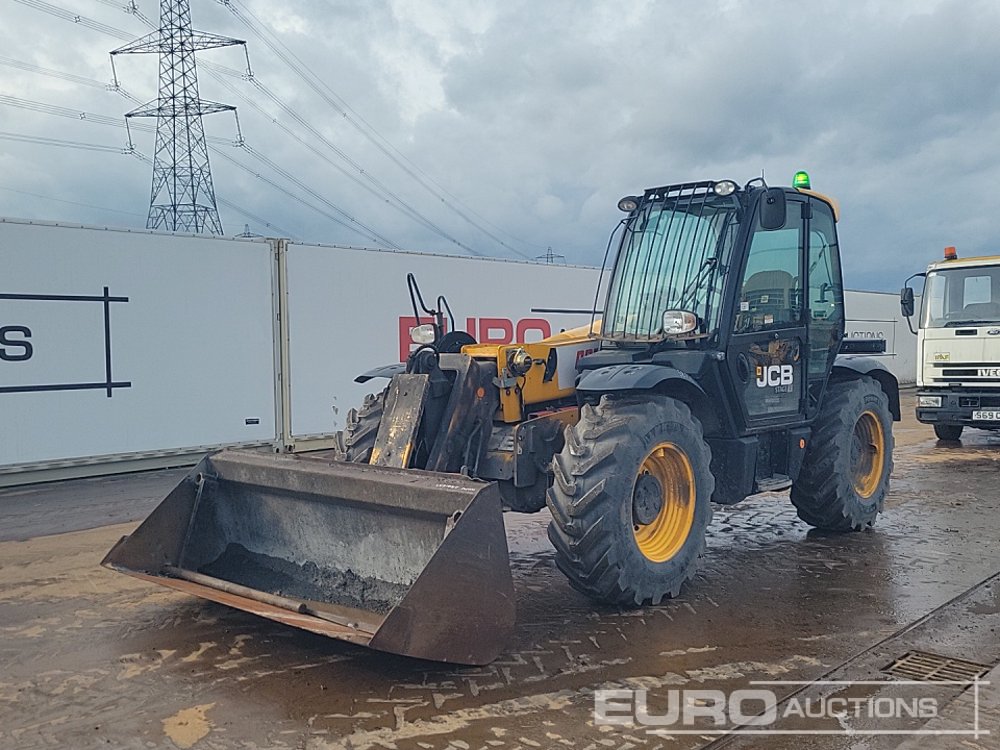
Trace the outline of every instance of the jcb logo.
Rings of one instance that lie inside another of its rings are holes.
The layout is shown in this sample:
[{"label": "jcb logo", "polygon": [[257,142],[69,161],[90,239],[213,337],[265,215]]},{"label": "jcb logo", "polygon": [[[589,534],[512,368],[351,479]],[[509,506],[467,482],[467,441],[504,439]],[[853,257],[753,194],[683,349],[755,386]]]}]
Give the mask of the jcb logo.
[{"label": "jcb logo", "polygon": [[789,364],[782,365],[756,366],[756,385],[761,388],[789,385],[793,384],[793,366]]}]

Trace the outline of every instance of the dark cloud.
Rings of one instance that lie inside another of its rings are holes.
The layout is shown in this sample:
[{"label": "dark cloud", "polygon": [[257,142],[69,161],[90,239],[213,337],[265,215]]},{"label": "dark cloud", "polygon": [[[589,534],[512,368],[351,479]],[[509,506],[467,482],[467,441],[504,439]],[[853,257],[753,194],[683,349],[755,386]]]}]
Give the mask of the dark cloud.
[{"label": "dark cloud", "polygon": [[[297,77],[218,2],[194,3],[195,26],[248,39],[257,77],[373,176],[449,234],[489,255],[513,254],[448,208],[458,196],[461,211],[524,255],[535,256],[550,246],[573,262],[599,263],[620,196],[654,184],[698,178],[750,179],[764,170],[770,182],[785,182],[797,168],[810,169],[816,186],[841,200],[845,274],[852,286],[890,290],[952,243],[965,254],[996,251],[994,186],[1000,179],[1000,80],[994,34],[1000,23],[1000,6],[990,2],[843,3],[761,2],[582,4],[564,0],[479,4],[417,0],[360,3],[335,0],[244,1],[350,109],[350,117],[369,125],[406,157],[393,161]],[[297,128],[290,115],[271,106],[248,82],[226,79],[270,113],[264,117],[201,69],[203,97],[237,103],[247,142],[359,220],[408,248],[460,252],[459,248],[387,205],[281,132],[271,117]],[[126,156],[46,149],[0,141],[0,186],[144,214],[149,186],[149,168]],[[106,55],[119,41],[10,2],[4,6],[0,42],[4,55],[102,80],[111,77]],[[367,241],[298,204],[220,158],[212,158],[218,195],[309,240],[361,244]],[[0,93],[118,116],[131,105],[114,94],[0,66]],[[124,143],[123,131],[0,106],[0,129],[111,145]],[[129,223],[131,217],[0,190],[0,214],[100,223]],[[155,59],[128,58],[118,65],[125,87],[146,98],[155,92]],[[72,10],[139,35],[145,31],[135,19],[93,0],[75,0]],[[208,133],[230,139],[233,123],[220,114],[207,121]],[[431,195],[406,172],[413,171],[449,191],[444,201]],[[238,51],[206,52],[203,59],[239,68]],[[252,222],[223,207],[222,215],[231,234]],[[153,136],[141,132],[135,144],[149,154]],[[152,0],[140,0],[142,11],[155,18]],[[265,174],[248,154],[232,155]]]}]

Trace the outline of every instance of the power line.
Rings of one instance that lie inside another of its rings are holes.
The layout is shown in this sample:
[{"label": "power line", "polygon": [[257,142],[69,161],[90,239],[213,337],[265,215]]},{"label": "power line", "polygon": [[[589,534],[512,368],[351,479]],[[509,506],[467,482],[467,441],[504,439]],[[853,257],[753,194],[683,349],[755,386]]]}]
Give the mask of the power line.
[{"label": "power line", "polygon": [[[210,75],[231,93],[241,98],[285,133],[310,150],[347,178],[387,205],[391,206],[432,232],[474,255],[483,256],[481,252],[459,241],[393,192],[389,187],[377,179],[330,141],[256,78],[250,70],[249,58],[247,58],[247,71],[243,72],[218,63],[202,62],[202,66],[208,70]],[[263,108],[258,101],[241,92],[222,78],[220,73],[248,81],[273,103],[290,115],[324,145],[349,164],[364,178],[372,182],[374,186],[365,184]],[[138,15],[134,0],[130,0],[130,5],[123,8]],[[98,0],[109,5],[120,7],[114,0]],[[149,20],[144,19],[147,25],[153,25]]]},{"label": "power line", "polygon": [[[125,122],[119,117],[108,116],[32,100],[0,94],[0,104],[67,118],[83,122],[123,128],[127,127]],[[220,145],[233,146],[237,144],[227,139],[216,136],[207,136],[207,140]],[[128,128],[148,132],[155,132],[155,126],[143,123],[135,123]],[[132,150],[132,146],[122,147],[127,151]]]},{"label": "power line", "polygon": [[18,142],[23,142],[67,148],[75,148],[85,150],[115,153],[126,154],[130,152],[125,148],[68,140],[50,138],[4,131],[0,131],[0,139]]},{"label": "power line", "polygon": [[352,225],[302,197],[293,193],[265,175],[252,169],[226,153],[213,148],[214,153],[233,164],[240,169],[296,201],[327,218],[340,226],[358,233],[377,243],[384,242],[392,249],[400,249],[400,247],[391,241],[357,226]]},{"label": "power line", "polygon": [[[15,133],[0,132],[0,139],[84,150],[107,152],[131,155],[148,164],[152,165],[152,159],[139,152],[129,152],[123,149],[95,144],[46,138]],[[258,223],[275,230],[283,236],[297,240],[297,236],[226,199],[219,199],[222,203],[232,210]],[[0,186],[1,189],[51,200],[104,210],[113,211],[134,216],[141,216],[141,214],[89,204],[63,200],[26,191]]]},{"label": "power line", "polygon": [[[212,147],[212,152],[292,199],[343,227],[356,232],[374,242],[383,244],[391,249],[402,249],[399,245],[363,224],[331,202],[317,193],[266,157],[243,143],[244,150],[276,171],[283,177],[311,195],[345,219],[345,221],[288,190],[272,180],[248,167],[220,149]],[[124,128],[125,124],[117,118],[0,94],[0,103],[21,108],[89,123]],[[12,140],[31,139],[27,142],[39,142],[36,136],[11,134]],[[219,137],[207,137],[210,142],[230,146],[235,145]],[[135,127],[148,132],[154,130],[153,126],[138,123]],[[124,153],[135,150],[129,146],[117,150]],[[93,146],[93,150],[99,150],[95,144],[81,144],[80,147]],[[252,217],[256,221],[274,226],[256,217]],[[100,150],[116,150],[109,147],[100,147]],[[66,141],[67,146],[81,143]]]},{"label": "power line", "polygon": [[436,234],[474,255],[482,256],[482,253],[456,239],[439,226],[423,215],[362,167],[299,116],[255,78],[251,79],[254,86],[281,108],[290,113],[296,121],[324,145],[350,164],[359,174],[360,178],[352,174],[311,143],[300,136],[287,125],[264,109],[258,101],[242,93],[226,81],[216,72],[216,68],[220,68],[228,75],[235,75],[245,78],[242,73],[211,64],[203,64],[210,74],[225,88],[269,120],[273,124],[310,151],[325,161],[344,176],[382,202],[392,207]]},{"label": "power line", "polygon": [[108,25],[71,12],[41,0],[15,0],[15,2],[34,8],[79,25],[125,41],[131,40],[132,35]]},{"label": "power line", "polygon": [[509,245],[461,211],[455,204],[463,205],[469,212],[473,212],[456,197],[448,192],[448,199],[431,184],[432,180],[408,159],[371,125],[349,107],[345,101],[331,89],[327,83],[320,79],[275,35],[246,7],[240,7],[236,0],[217,0],[223,5],[242,23],[246,26],[281,60],[318,95],[390,160],[439,200],[441,204],[505,248],[528,259],[525,254]]},{"label": "power line", "polygon": [[310,195],[319,200],[339,214],[352,224],[363,229],[375,239],[392,249],[403,250],[401,246],[385,237],[335,205],[300,181],[289,172],[262,154],[253,149],[249,144],[243,143],[242,149],[269,167],[275,172]]},{"label": "power line", "polygon": [[[481,256],[485,254],[458,240],[427,218],[397,195],[389,188],[333,144],[315,128],[262,84],[250,73],[246,75],[230,68],[203,62],[206,68],[214,68],[229,75],[236,75],[249,81],[263,94],[336,154],[347,162],[365,179],[373,183],[376,189],[364,187],[382,201],[391,205],[440,236],[474,255]],[[71,13],[41,0],[17,0],[66,20],[72,20],[88,27],[119,38],[129,37],[125,32],[105,24]],[[272,122],[301,143],[306,142],[286,126],[268,113],[255,101],[238,93]],[[118,6],[110,0],[106,4],[111,4],[135,15],[152,27],[151,22],[139,13],[131,0],[129,5]],[[346,172],[338,165],[333,165],[346,176]],[[119,85],[116,73],[114,83],[116,89]],[[513,250],[523,257],[528,257],[518,251]],[[264,43],[269,43],[258,33]],[[222,81],[210,70],[216,79]]]},{"label": "power line", "polygon": [[137,103],[141,100],[109,82],[105,83],[94,79],[74,74],[47,68],[15,59],[0,55],[0,64],[33,73],[105,90],[115,92]]},{"label": "power line", "polygon": [[[110,117],[64,107],[2,94],[0,94],[0,103],[24,109],[98,124],[111,125],[118,127],[124,127],[120,118]],[[152,130],[152,126],[145,126],[139,125],[140,129]]]},{"label": "power line", "polygon": [[[359,164],[355,162],[344,152],[333,144],[311,125],[250,74],[246,75],[231,68],[211,63],[203,63],[213,76],[227,88],[243,98],[276,125],[315,153],[320,153],[286,126],[268,113],[255,101],[238,92],[219,78],[215,71],[238,76],[249,81],[268,98],[284,110],[318,139],[353,167],[365,178],[373,182],[377,191],[360,183],[363,187],[381,200],[399,209],[422,225],[474,255],[482,256],[482,253],[461,242],[421,214],[368,172]],[[100,0],[107,4],[115,6],[140,17],[149,27],[153,24],[138,12],[133,0],[127,5],[119,6],[111,0]],[[397,244],[384,238],[379,239],[379,234],[367,228],[369,239],[388,244],[391,248],[402,249]],[[17,0],[29,4],[39,3],[38,8],[49,12],[59,9],[41,0]],[[94,22],[90,27],[100,26],[103,33],[126,34],[107,25]],[[350,215],[326,201],[336,211],[342,213],[351,222],[364,226]],[[324,156],[326,160],[347,176],[343,168],[331,162]],[[54,14],[66,19],[67,11]],[[260,158],[259,152],[250,151],[255,156]],[[117,74],[113,85],[118,86]],[[302,188],[313,194],[309,188]],[[83,18],[78,15],[73,18]]]},{"label": "power line", "polygon": [[[292,176],[285,170],[280,170],[283,176],[345,217],[347,222],[341,220],[306,200],[283,188],[273,181],[247,167],[231,157],[216,150],[216,152],[256,178],[261,180],[278,190],[343,227],[357,232],[377,243],[382,243],[393,249],[402,249],[398,244],[386,238],[363,224]],[[17,0],[52,14],[65,19],[69,13],[40,0]],[[86,24],[88,28],[105,27],[97,30],[113,35],[125,34],[112,27],[94,22]],[[258,152],[249,149],[248,153],[259,159],[264,160],[274,168],[276,165]],[[43,105],[50,114],[66,114],[50,110],[59,109],[53,105]],[[100,121],[101,116],[94,116],[91,121],[108,124]],[[117,75],[114,80],[117,86]],[[84,17],[74,16],[79,19]]]},{"label": "power line", "polygon": [[[299,115],[252,75],[249,68],[246,73],[215,63],[205,62],[201,63],[223,87],[238,96],[290,136],[381,201],[397,209],[426,228],[474,255],[484,254],[456,239],[439,226],[423,215],[332,143],[320,132]],[[287,113],[316,138],[352,167],[365,179],[373,183],[374,187],[367,185],[341,167],[286,125],[268,113],[257,101],[237,90],[222,78],[220,74],[238,77],[249,82],[275,104]],[[356,219],[319,196],[289,174],[264,158],[259,153],[247,148],[248,152],[269,164],[274,169],[301,188],[328,204],[349,221],[365,228],[372,238],[387,244],[392,248],[401,249],[398,245],[380,235],[369,227],[362,224]],[[101,0],[113,5],[113,0]]]},{"label": "power line", "polygon": [[[342,221],[329,213],[297,196],[260,174],[255,172],[228,155],[213,149],[217,153],[252,175],[328,218],[344,228],[351,229],[378,243],[382,243],[393,249],[402,249],[399,245],[371,229],[337,206],[323,197],[260,153],[245,145],[248,153],[265,163],[288,180],[322,202],[335,212],[344,216],[347,221]],[[71,110],[67,108],[0,95],[0,102],[61,116],[67,116],[100,124],[119,126],[121,123],[109,117]],[[115,52],[148,52],[157,50],[164,42],[159,31]],[[50,12],[61,10],[41,0],[17,0],[23,3]],[[214,44],[219,40],[199,32],[199,37],[193,41],[200,48]],[[168,109],[172,112],[178,109],[200,113],[202,103],[199,99],[196,106],[180,107],[166,103]],[[118,31],[112,27],[94,22],[85,24],[90,28],[104,27],[98,30],[116,35]],[[160,184],[169,187],[177,182],[161,175]],[[130,114],[134,116],[154,110],[148,106]],[[163,225],[169,229],[182,229],[197,228],[197,226],[171,226]],[[151,205],[150,221],[157,225],[149,228],[159,228],[159,224],[152,220],[155,206]],[[164,109],[164,102],[158,101],[155,108],[157,112]],[[225,38],[227,45],[241,42]],[[55,14],[65,18],[69,12]],[[157,182],[154,175],[154,200]],[[80,147],[97,147],[84,144]],[[213,190],[212,200],[214,204],[215,197]],[[207,165],[207,145],[205,164]],[[222,108],[226,105],[214,105]],[[158,135],[158,147],[161,142]],[[139,129],[146,129],[139,124]],[[214,103],[206,103],[210,106]]]},{"label": "power line", "polygon": [[[461,212],[454,204],[437,193],[414,172],[425,174],[427,181],[433,181],[351,108],[323,82],[303,69],[301,60],[276,37],[271,41],[262,29],[263,25],[248,9],[243,9],[254,21],[242,18],[231,0],[218,0],[251,30],[316,93],[357,129],[394,163],[438,198],[443,205],[507,249],[524,258],[531,259],[526,254],[508,245]],[[131,39],[131,35],[119,29],[68,11],[41,0],[15,0],[25,5],[120,39]],[[253,77],[251,72],[246,78],[304,127],[319,138],[339,156],[345,154]],[[398,199],[401,204],[397,207],[425,226],[472,254],[484,254],[450,236],[416,211],[413,207]],[[122,6],[107,0],[106,4],[113,5],[135,16],[148,25],[153,24],[138,11],[133,0]],[[375,180],[374,184],[384,192],[392,192],[352,159],[351,164],[367,179]],[[476,212],[446,190],[441,188],[454,202],[462,205],[472,213]],[[525,241],[497,228],[523,244],[541,247]],[[231,75],[237,72],[219,65],[220,69]],[[278,46],[287,51],[288,55],[283,54]],[[412,168],[406,166],[401,160],[408,162]],[[263,113],[275,122],[275,118]],[[491,223],[477,213],[482,220]]]},{"label": "power line", "polygon": [[[332,221],[348,229],[364,234],[357,229],[341,221],[313,204],[276,183],[272,180],[248,167],[226,153],[213,149],[216,154],[231,162],[236,166],[268,184],[275,189],[305,206],[325,216]],[[272,223],[259,218],[225,199],[220,199],[221,203],[230,207],[242,214],[269,227],[279,230],[285,236],[295,239],[296,235],[292,234]],[[147,163],[151,164],[152,160],[140,154],[139,158]],[[377,242],[375,237],[367,237]]]},{"label": "power line", "polygon": [[3,190],[28,196],[39,198],[50,201],[57,202],[100,210],[102,211],[118,213],[141,218],[144,216],[139,213],[92,204],[58,198],[51,196],[18,189],[3,185],[0,185],[0,190]]},{"label": "power line", "polygon": [[281,237],[286,237],[290,239],[297,240],[298,236],[244,209],[224,198],[219,198],[218,202],[230,209],[259,224],[270,229],[274,229]]},{"label": "power line", "polygon": [[[248,59],[247,73],[216,63],[202,62],[202,66],[225,88],[245,101],[288,135],[317,155],[347,177],[381,201],[397,209],[426,228],[474,255],[481,256],[485,254],[461,242],[418,211],[346,154],[260,82],[251,72]],[[357,171],[364,178],[375,185],[367,185],[333,161],[286,125],[266,111],[256,100],[243,94],[221,78],[220,73],[248,81],[271,101],[291,116],[317,139]],[[125,10],[142,18],[148,26],[152,26],[151,22],[140,15],[133,0],[128,5],[120,6],[113,0],[98,0],[105,3]]]},{"label": "power line", "polygon": [[135,0],[127,0],[127,2],[123,2],[115,0],[97,0],[104,4],[135,16],[152,29],[156,26],[138,9]]}]

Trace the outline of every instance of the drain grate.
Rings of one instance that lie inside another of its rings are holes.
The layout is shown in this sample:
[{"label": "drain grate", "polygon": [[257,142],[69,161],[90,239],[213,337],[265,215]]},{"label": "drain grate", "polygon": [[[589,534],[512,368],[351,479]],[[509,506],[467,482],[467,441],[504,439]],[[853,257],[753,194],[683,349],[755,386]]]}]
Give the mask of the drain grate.
[{"label": "drain grate", "polygon": [[991,670],[991,666],[965,660],[951,658],[927,652],[917,651],[909,651],[884,668],[884,672],[902,679],[933,681],[972,681],[983,676]]}]

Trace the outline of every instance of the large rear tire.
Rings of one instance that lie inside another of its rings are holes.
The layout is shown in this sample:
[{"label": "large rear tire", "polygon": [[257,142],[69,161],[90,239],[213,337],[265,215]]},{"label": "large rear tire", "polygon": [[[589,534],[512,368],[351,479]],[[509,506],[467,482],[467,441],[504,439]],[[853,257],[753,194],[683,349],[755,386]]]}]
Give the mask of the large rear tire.
[{"label": "large rear tire", "polygon": [[964,425],[952,425],[936,424],[933,429],[938,439],[944,441],[954,442],[960,439],[964,429]]},{"label": "large rear tire", "polygon": [[804,458],[800,473],[791,489],[791,499],[801,520],[817,528],[832,531],[849,531],[871,526],[882,509],[893,466],[892,418],[887,395],[873,378],[861,378],[829,385]]},{"label": "large rear tire", "polygon": [[663,598],[677,596],[684,582],[694,574],[698,558],[704,550],[706,529],[711,517],[710,499],[715,483],[710,470],[711,452],[703,437],[702,426],[683,402],[664,397],[616,398],[604,396],[598,406],[584,405],[579,423],[566,429],[566,446],[553,458],[554,480],[546,499],[553,518],[547,533],[556,550],[555,562],[574,588],[597,600],[627,607],[659,603]]},{"label": "large rear tire", "polygon": [[368,394],[359,410],[351,409],[348,413],[345,429],[336,433],[334,437],[334,458],[339,461],[359,463],[368,463],[374,446],[380,422],[384,411],[385,391],[378,394]]}]

